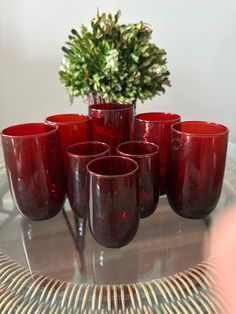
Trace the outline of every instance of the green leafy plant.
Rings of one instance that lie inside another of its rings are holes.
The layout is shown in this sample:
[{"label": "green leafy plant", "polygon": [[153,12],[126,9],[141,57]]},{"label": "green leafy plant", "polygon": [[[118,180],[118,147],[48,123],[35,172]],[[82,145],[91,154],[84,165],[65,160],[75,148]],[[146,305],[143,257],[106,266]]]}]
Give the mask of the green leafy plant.
[{"label": "green leafy plant", "polygon": [[155,44],[150,42],[152,31],[148,25],[142,22],[131,24],[119,24],[120,10],[114,16],[111,14],[98,14],[91,22],[91,32],[85,25],[81,25],[80,32],[73,28],[63,49],[64,55],[59,74],[61,82],[66,89],[72,101],[74,97],[81,96],[89,97],[89,101],[94,103],[103,101],[108,102],[136,103],[137,99],[143,101],[156,95],[165,92],[165,86],[170,86],[169,75],[170,74],[167,68],[166,53],[164,49],[158,48]]}]

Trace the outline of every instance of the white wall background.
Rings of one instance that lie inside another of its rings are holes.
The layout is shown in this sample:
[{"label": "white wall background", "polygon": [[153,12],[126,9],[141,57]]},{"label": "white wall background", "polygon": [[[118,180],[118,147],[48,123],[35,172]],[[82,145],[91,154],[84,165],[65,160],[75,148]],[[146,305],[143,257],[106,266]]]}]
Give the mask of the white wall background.
[{"label": "white wall background", "polygon": [[228,126],[231,132],[230,140],[236,142],[236,0],[147,0],[143,1],[121,0],[117,1],[99,0],[0,0],[0,128],[17,123],[40,121],[52,114],[70,112],[87,112],[87,108],[81,100],[77,100],[72,107],[69,103],[68,98],[58,79],[58,70],[62,57],[61,47],[66,40],[71,28],[78,28],[81,23],[89,24],[91,18],[95,16],[98,6],[101,11],[114,12],[118,9],[122,10],[121,22],[137,22],[141,20],[150,24],[153,29],[153,41],[167,50],[167,56],[171,75],[172,87],[167,89],[165,94],[143,104],[138,104],[137,111],[166,111],[180,113],[184,120],[191,119],[195,120],[199,119],[222,123]]}]

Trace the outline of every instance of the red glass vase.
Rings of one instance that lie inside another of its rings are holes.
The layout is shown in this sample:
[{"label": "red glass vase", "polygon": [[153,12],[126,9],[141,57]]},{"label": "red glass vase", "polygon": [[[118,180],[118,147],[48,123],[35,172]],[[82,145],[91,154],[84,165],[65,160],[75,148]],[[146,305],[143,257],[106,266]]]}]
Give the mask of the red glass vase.
[{"label": "red glass vase", "polygon": [[131,140],[133,136],[134,112],[134,106],[131,104],[105,103],[101,104],[94,104],[89,106],[89,115],[92,121],[92,136],[93,140],[102,142],[106,143],[111,147],[112,153],[115,153],[116,146],[122,142]]},{"label": "red glass vase", "polygon": [[117,148],[117,154],[123,156],[128,157],[134,159],[138,163],[139,167],[138,173],[139,189],[139,198],[138,205],[140,213],[141,218],[147,217],[152,214],[155,210],[157,206],[159,198],[159,181],[160,177],[159,172],[160,165],[159,164],[159,148],[156,144],[148,142],[140,141],[131,141],[129,142],[121,143]]},{"label": "red glass vase", "polygon": [[81,142],[87,141],[91,140],[91,121],[87,115],[73,114],[57,114],[59,115],[54,115],[46,118],[46,122],[50,124],[57,125],[59,128],[59,133],[60,141],[64,158],[64,162],[65,174],[67,167],[67,156],[66,151],[69,146],[76,143]]},{"label": "red glass vase", "polygon": [[2,131],[2,141],[5,160],[11,193],[15,204],[19,211],[26,217],[35,220],[39,220],[49,218],[57,214],[63,206],[65,197],[64,188],[64,179],[62,155],[58,135],[58,127],[42,123],[26,124],[18,125],[7,128]]},{"label": "red glass vase", "polygon": [[86,218],[88,211],[88,192],[89,188],[88,183],[88,178],[86,170],[86,166],[88,162],[96,158],[111,154],[110,153],[110,149],[108,145],[104,143],[92,141],[87,142],[83,142],[69,146],[67,150],[68,163],[67,174],[67,194],[69,199],[70,205],[72,209],[75,214],[82,218]]},{"label": "red glass vase", "polygon": [[227,147],[228,137],[228,129],[222,125],[213,123],[197,121],[176,122],[172,127],[171,141],[169,150],[168,173],[168,192],[167,194],[170,205],[174,211],[182,216],[189,218],[202,218],[212,212],[218,202],[221,192],[224,174]]},{"label": "red glass vase", "polygon": [[181,119],[179,115],[171,113],[153,112],[148,113],[142,113],[137,115],[135,119],[135,125],[134,138],[137,140],[142,140],[155,143],[159,146],[160,152],[160,194],[162,195],[166,194],[166,177],[168,154],[168,150],[170,138],[170,131],[171,125]]},{"label": "red glass vase", "polygon": [[89,224],[91,232],[97,242],[106,247],[120,247],[125,245],[131,241],[135,235],[137,231],[139,223],[138,194],[138,179],[137,175],[138,171],[138,164],[133,160],[129,158],[117,156],[107,156],[95,159],[89,162],[87,166],[90,178],[89,201]]}]

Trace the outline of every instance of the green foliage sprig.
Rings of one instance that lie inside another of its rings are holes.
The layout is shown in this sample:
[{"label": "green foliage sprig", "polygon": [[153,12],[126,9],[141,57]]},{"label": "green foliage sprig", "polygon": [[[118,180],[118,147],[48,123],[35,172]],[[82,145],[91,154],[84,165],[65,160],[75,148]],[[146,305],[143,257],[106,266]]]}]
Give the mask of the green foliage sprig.
[{"label": "green foliage sprig", "polygon": [[150,42],[152,31],[148,25],[142,22],[131,24],[117,24],[120,17],[120,10],[113,17],[112,14],[98,14],[91,22],[91,32],[85,25],[81,25],[80,32],[74,29],[72,29],[65,46],[61,48],[65,54],[59,72],[60,80],[66,89],[71,99],[78,96],[86,96],[90,98],[93,103],[97,100],[127,103],[135,103],[137,99],[144,100],[165,92],[164,86],[170,86],[170,82],[168,78],[169,72],[166,65],[165,50],[159,48],[154,44]]}]

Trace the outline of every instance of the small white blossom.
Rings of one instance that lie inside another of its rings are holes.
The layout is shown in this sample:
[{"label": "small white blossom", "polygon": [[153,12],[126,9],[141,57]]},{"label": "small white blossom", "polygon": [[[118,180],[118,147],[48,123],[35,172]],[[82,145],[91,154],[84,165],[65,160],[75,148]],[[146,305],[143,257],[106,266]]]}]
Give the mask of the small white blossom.
[{"label": "small white blossom", "polygon": [[61,71],[62,69],[62,71],[68,68],[69,68],[69,62],[67,58],[63,57],[60,68]]},{"label": "small white blossom", "polygon": [[118,51],[115,49],[111,50],[110,50],[108,54],[105,59],[106,59],[106,62],[105,67],[113,72],[117,72],[118,70],[119,59],[118,61],[119,54]]},{"label": "small white blossom", "polygon": [[166,65],[160,65],[162,66],[157,66],[156,69],[156,73],[160,75],[166,72],[167,70],[167,69]]}]

